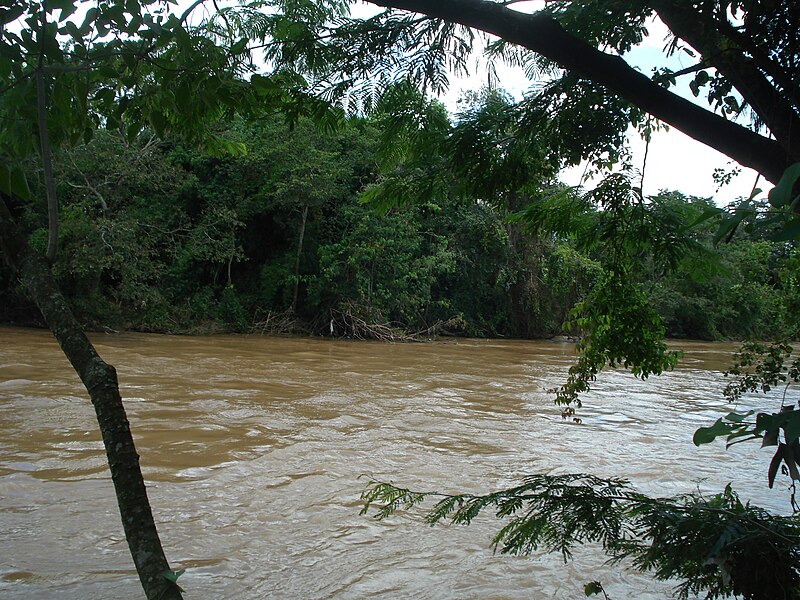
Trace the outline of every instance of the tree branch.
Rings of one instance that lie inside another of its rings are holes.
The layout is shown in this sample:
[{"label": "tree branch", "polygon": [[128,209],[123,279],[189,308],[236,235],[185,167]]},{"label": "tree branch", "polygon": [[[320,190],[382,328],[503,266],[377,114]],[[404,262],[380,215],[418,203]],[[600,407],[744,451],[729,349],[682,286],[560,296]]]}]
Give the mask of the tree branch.
[{"label": "tree branch", "polygon": [[709,23],[707,18],[696,10],[688,11],[669,1],[657,0],[653,3],[659,16],[672,32],[696,49],[710,65],[714,67],[729,80],[763,121],[780,144],[792,153],[792,146],[798,147],[796,141],[793,145],[792,133],[800,130],[800,120],[790,99],[775,88],[762,74],[758,67],[727,39],[716,31],[717,22]]},{"label": "tree branch", "polygon": [[753,168],[770,181],[777,182],[787,166],[800,159],[800,149],[787,149],[780,144],[699,106],[663,88],[630,66],[619,56],[603,53],[567,32],[552,18],[543,14],[530,15],[514,11],[502,5],[484,0],[440,0],[434,3],[423,0],[367,0],[374,5],[414,12],[434,18],[439,18],[483,31],[527,48],[544,56],[565,68],[603,85],[638,107],[701,142],[727,155],[743,165]]}]

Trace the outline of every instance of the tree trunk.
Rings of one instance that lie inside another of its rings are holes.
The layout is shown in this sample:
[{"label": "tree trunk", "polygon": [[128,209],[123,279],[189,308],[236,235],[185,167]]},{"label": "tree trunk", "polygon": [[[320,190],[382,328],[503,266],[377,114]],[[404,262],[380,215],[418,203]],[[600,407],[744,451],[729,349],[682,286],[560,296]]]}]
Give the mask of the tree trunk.
[{"label": "tree trunk", "polygon": [[294,273],[294,284],[293,297],[291,307],[291,312],[295,314],[297,304],[299,288],[299,278],[300,262],[304,240],[305,229],[309,207],[307,203],[303,208],[301,224],[298,240],[295,260]]},{"label": "tree trunk", "polygon": [[149,600],[180,600],[182,596],[177,585],[163,576],[170,571],[155,525],[129,424],[121,398],[115,369],[101,359],[74,317],[43,258],[35,254],[17,227],[4,201],[0,198],[0,246],[7,260],[27,289],[30,296],[37,305],[59,344],[88,391],[96,413],[104,444],[126,538],[144,591]]},{"label": "tree trunk", "polygon": [[[55,262],[58,247],[59,229],[58,203],[53,172],[52,151],[49,140],[49,134],[46,119],[46,92],[44,79],[40,64],[39,69],[36,74],[37,96],[37,109],[40,146],[48,211],[48,242],[46,257],[50,265]],[[44,11],[41,16],[44,20]]]}]

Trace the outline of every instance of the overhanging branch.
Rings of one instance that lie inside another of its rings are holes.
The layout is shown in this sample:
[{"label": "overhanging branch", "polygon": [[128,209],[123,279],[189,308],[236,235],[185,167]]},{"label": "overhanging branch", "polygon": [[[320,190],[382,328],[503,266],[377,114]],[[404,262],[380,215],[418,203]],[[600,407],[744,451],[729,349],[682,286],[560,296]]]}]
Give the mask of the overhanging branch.
[{"label": "overhanging branch", "polygon": [[725,154],[743,165],[754,169],[773,182],[777,182],[787,166],[800,159],[800,152],[790,153],[778,143],[697,105],[663,88],[633,68],[620,57],[602,52],[577,38],[562,28],[553,18],[543,14],[530,15],[514,11],[500,4],[483,0],[440,0],[433,2],[422,0],[367,0],[375,5],[423,14],[429,17],[442,19],[486,32],[545,56],[565,68],[603,85],[638,107],[695,139]]}]

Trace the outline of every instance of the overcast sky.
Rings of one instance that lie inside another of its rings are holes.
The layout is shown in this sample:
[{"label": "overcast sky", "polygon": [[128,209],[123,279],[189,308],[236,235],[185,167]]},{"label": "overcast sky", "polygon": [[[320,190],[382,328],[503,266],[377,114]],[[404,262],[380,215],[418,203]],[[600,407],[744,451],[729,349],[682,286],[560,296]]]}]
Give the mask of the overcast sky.
[{"label": "overcast sky", "polygon": [[[717,204],[723,206],[736,198],[749,196],[756,180],[757,175],[754,170],[742,168],[741,173],[718,192],[712,176],[715,168],[732,169],[739,166],[728,157],[702,144],[674,129],[654,133],[648,150],[644,184],[644,195],[652,195],[663,189],[680,191],[688,195],[714,198]],[[678,53],[672,56],[666,65],[663,50],[668,29],[657,19],[648,25],[649,35],[644,42],[625,57],[628,62],[646,74],[650,74],[654,66],[668,66],[676,70],[693,65],[693,59],[687,55]],[[441,99],[450,107],[454,109],[457,98],[465,91],[487,84],[487,76],[485,70],[478,68],[470,78],[454,79],[449,93]],[[499,86],[518,97],[527,90],[531,83],[520,69],[498,69],[500,76]],[[629,137],[633,153],[633,163],[636,168],[641,169],[646,144],[632,131]],[[693,98],[687,85],[692,76],[684,76],[674,90],[683,96],[706,107],[701,90],[700,100]],[[575,168],[562,172],[562,180],[571,185],[579,185],[584,168]],[[760,177],[758,186],[766,191],[772,187]]]},{"label": "overcast sky", "polygon": [[[737,166],[726,156],[675,130],[654,132],[648,149],[644,183],[644,195],[652,195],[663,189],[680,191],[688,195],[714,198],[718,205],[724,206],[736,198],[749,196],[758,175],[753,170],[741,168],[741,174],[733,178],[732,182],[718,191],[712,177],[715,167],[730,170]],[[694,59],[685,54],[675,53],[666,64],[663,50],[668,30],[660,21],[654,20],[648,26],[649,36],[625,57],[628,62],[646,74],[650,74],[654,66],[669,66],[675,70],[693,65]],[[451,111],[455,111],[457,99],[466,91],[477,89],[488,83],[486,70],[478,66],[468,78],[453,78],[449,92],[441,98]],[[499,86],[519,98],[533,83],[527,79],[521,69],[498,68],[500,79]],[[634,133],[630,137],[634,167],[641,169],[645,145]],[[543,0],[527,0],[510,5],[512,9],[522,12],[533,12],[543,7]],[[365,17],[376,14],[380,9],[372,4],[361,2],[353,6],[352,16]],[[692,97],[687,84],[692,76],[682,77],[675,91],[707,108],[702,96],[699,100]],[[570,185],[579,185],[584,169],[579,167],[562,173],[563,180]],[[766,191],[772,187],[761,178],[758,185]],[[189,0],[179,0],[178,7],[189,4]]]}]

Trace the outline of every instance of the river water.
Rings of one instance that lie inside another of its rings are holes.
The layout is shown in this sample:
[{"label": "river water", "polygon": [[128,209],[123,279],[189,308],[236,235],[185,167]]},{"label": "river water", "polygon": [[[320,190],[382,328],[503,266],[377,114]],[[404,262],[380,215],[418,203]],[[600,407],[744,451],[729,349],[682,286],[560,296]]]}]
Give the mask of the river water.
[{"label": "river water", "polygon": [[[643,492],[664,496],[700,490],[717,493],[729,480],[746,497],[782,513],[789,509],[785,481],[770,492],[765,482],[769,451],[743,444],[725,453],[722,443],[696,448],[691,443],[692,432],[731,409],[720,396],[725,379],[720,375],[736,346],[728,344],[680,343],[686,355],[679,370],[644,383],[624,372],[603,373],[580,413],[583,423],[564,422],[546,390],[561,383],[573,358],[574,346],[550,342],[465,340],[396,345],[360,342],[230,336],[192,337],[126,334],[93,336],[100,354],[117,368],[162,540],[173,568],[187,570],[180,580],[189,598],[421,598],[581,598],[586,581],[601,580],[612,598],[669,599],[673,586],[617,566],[607,566],[596,548],[581,548],[567,565],[556,554],[525,557],[493,555],[490,541],[499,524],[489,514],[466,527],[424,525],[421,512],[401,513],[381,522],[359,514],[359,497],[368,476],[421,490],[481,492],[512,485],[527,473],[589,472],[601,476],[626,476]],[[47,331],[0,329],[0,595],[4,598],[106,599],[143,597],[122,532],[93,410],[79,381]]]}]

